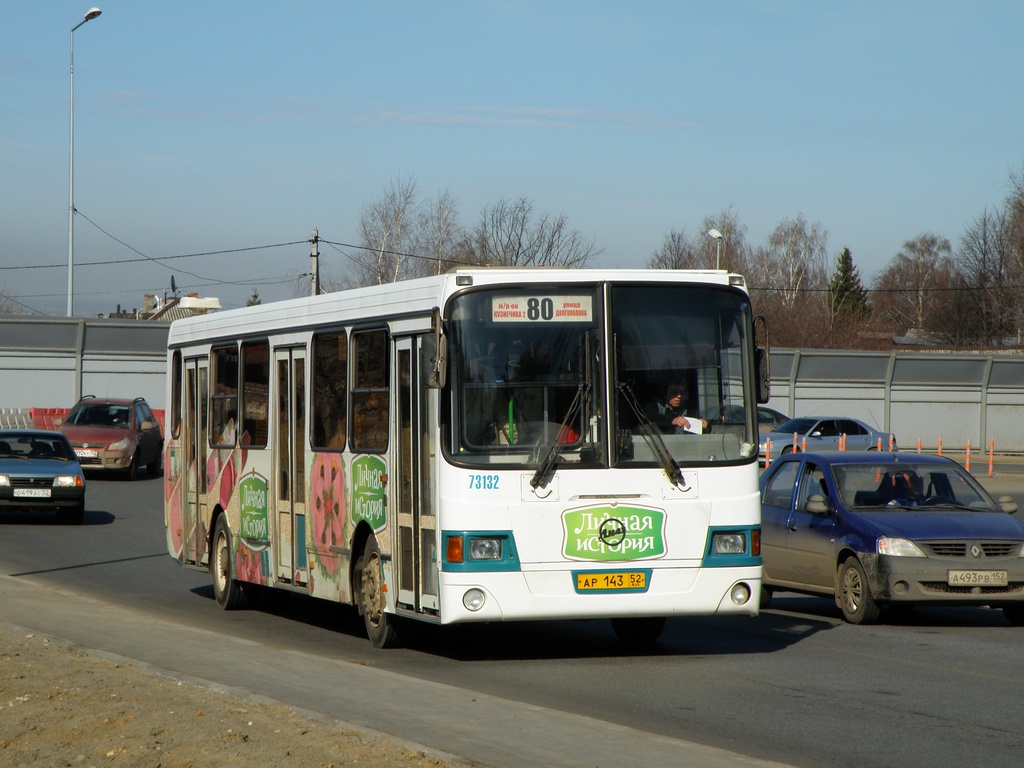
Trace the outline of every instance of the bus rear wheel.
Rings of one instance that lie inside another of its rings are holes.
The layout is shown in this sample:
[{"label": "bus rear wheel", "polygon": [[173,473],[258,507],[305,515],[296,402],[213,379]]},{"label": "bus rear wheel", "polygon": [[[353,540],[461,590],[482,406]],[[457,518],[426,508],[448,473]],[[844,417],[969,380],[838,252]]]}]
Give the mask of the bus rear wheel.
[{"label": "bus rear wheel", "polygon": [[380,553],[376,538],[371,534],[366,542],[359,570],[360,586],[359,607],[363,617],[367,634],[373,646],[381,649],[393,646],[397,641],[397,634],[395,626],[396,618],[385,611],[386,604],[384,575]]},{"label": "bus rear wheel", "polygon": [[213,549],[210,561],[210,568],[216,602],[223,610],[231,610],[245,607],[246,597],[242,584],[235,579],[234,564],[231,548],[231,534],[225,516],[221,515],[216,523],[213,541]]},{"label": "bus rear wheel", "polygon": [[646,617],[642,618],[615,618],[611,619],[612,628],[620,641],[633,645],[653,644],[659,639],[666,625],[666,617]]}]

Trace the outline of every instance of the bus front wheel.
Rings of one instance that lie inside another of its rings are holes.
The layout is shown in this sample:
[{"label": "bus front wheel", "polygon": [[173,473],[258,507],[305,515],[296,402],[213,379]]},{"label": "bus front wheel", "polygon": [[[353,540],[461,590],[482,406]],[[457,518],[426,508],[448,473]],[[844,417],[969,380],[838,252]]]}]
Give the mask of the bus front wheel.
[{"label": "bus front wheel", "polygon": [[386,587],[380,553],[375,536],[371,534],[366,542],[360,568],[360,610],[363,616],[367,634],[373,646],[377,648],[386,648],[395,645],[397,635],[395,627],[396,618],[385,611],[386,603],[385,593]]},{"label": "bus front wheel", "polygon": [[231,546],[231,534],[225,516],[221,515],[216,523],[213,541],[213,550],[210,562],[210,567],[216,602],[222,609],[229,610],[243,607],[245,603],[245,596],[242,585],[235,579],[234,567]]}]

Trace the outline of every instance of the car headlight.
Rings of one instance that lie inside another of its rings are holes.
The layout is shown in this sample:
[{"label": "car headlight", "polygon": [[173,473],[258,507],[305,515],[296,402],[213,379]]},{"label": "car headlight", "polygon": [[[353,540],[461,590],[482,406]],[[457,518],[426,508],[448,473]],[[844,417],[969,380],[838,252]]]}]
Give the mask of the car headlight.
[{"label": "car headlight", "polygon": [[108,445],[108,450],[113,451],[126,451],[129,447],[129,440],[127,437],[122,439]]},{"label": "car headlight", "polygon": [[55,476],[53,484],[54,487],[80,487],[84,485],[81,475],[64,475],[62,476]]},{"label": "car headlight", "polygon": [[0,474],[0,486],[6,486],[4,487],[10,486],[10,481],[8,476],[4,474]]},{"label": "car headlight", "polygon": [[923,551],[913,542],[905,538],[887,537],[880,537],[877,541],[877,550],[878,554],[902,557],[926,557]]}]

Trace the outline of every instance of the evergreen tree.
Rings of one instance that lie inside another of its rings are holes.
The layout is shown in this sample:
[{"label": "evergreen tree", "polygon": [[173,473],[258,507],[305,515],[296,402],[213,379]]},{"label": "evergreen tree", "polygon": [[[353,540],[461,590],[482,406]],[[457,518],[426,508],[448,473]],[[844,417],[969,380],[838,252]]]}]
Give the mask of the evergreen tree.
[{"label": "evergreen tree", "polygon": [[871,310],[867,297],[868,293],[864,286],[857,269],[853,262],[852,255],[849,248],[844,248],[838,258],[836,269],[829,283],[829,295],[833,316],[852,315],[862,318],[868,316]]},{"label": "evergreen tree", "polygon": [[262,302],[257,289],[254,288],[251,297],[247,301],[245,306],[253,306],[260,305]]}]

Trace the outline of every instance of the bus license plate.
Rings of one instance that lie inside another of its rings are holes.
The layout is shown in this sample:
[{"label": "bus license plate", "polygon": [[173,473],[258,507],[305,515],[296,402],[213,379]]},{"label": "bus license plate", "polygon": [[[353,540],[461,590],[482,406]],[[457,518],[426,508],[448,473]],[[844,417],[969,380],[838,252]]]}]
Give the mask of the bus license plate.
[{"label": "bus license plate", "polygon": [[47,488],[15,488],[13,492],[13,496],[23,498],[27,497],[32,498],[50,498],[51,494],[51,489]]},{"label": "bus license plate", "polygon": [[1008,571],[959,570],[948,570],[948,585],[953,586],[1008,586]]},{"label": "bus license plate", "polygon": [[600,572],[585,571],[576,573],[576,592],[599,591],[641,591],[647,589],[647,572],[643,571],[631,572]]}]

